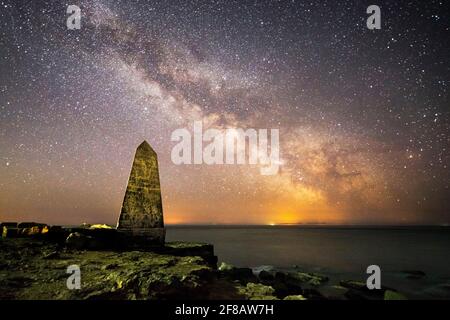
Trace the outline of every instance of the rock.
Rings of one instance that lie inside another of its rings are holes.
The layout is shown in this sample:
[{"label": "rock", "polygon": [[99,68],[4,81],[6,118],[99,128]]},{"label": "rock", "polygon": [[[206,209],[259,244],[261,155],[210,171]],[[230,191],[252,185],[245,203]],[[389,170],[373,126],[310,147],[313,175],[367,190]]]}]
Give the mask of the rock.
[{"label": "rock", "polygon": [[292,276],[297,279],[302,283],[308,284],[314,286],[319,286],[328,281],[329,279],[328,277],[318,274],[314,273],[296,272],[294,273],[288,273]]},{"label": "rock", "polygon": [[273,274],[267,271],[263,270],[264,271],[259,272],[258,277],[260,280],[261,281],[270,282],[274,281],[275,278]]},{"label": "rock", "polygon": [[[84,299],[186,299],[186,297],[207,299],[211,293],[208,285],[214,274],[210,268],[203,264],[197,264],[203,259],[192,257],[174,257],[150,253],[132,252],[125,252],[112,257],[105,265],[113,267],[101,268],[100,274],[95,270],[84,293],[88,294],[82,298]],[[89,260],[84,263],[89,265]]]},{"label": "rock", "polygon": [[316,290],[317,289],[307,288],[309,289],[304,289],[302,295],[308,299],[309,300],[326,300],[325,296],[322,295],[320,291]]},{"label": "rock", "polygon": [[284,296],[283,300],[308,300],[302,295],[290,295],[285,297]]},{"label": "rock", "polygon": [[384,294],[384,300],[407,300],[407,299],[404,295],[394,291],[390,290],[386,290]]},{"label": "rock", "polygon": [[[0,299],[23,299],[28,300],[41,299],[62,299],[66,300],[93,299],[188,299],[243,299],[244,296],[239,295],[235,283],[218,279],[216,271],[205,263],[201,257],[189,256],[184,257],[157,253],[149,251],[124,251],[64,250],[64,256],[57,260],[58,245],[49,241],[39,241],[34,238],[21,238],[19,239],[3,239],[0,254],[0,262],[7,262],[8,266],[0,269]],[[66,269],[70,264],[79,264],[82,268],[82,285],[80,290],[67,290],[66,283],[67,278]],[[84,239],[83,234],[71,235],[70,239]],[[42,258],[46,252],[48,259]]]},{"label": "rock", "polygon": [[363,282],[351,280],[344,280],[340,281],[340,283],[341,286],[346,288],[351,289],[363,291],[368,291],[372,292],[381,291],[384,293],[384,291],[389,290],[396,291],[396,290],[389,287],[383,286],[381,286],[381,289],[376,289],[370,290],[372,289],[367,288],[367,284]]},{"label": "rock", "polygon": [[229,271],[235,268],[234,266],[225,262],[221,262],[220,266],[218,268],[219,271]]},{"label": "rock", "polygon": [[19,228],[13,227],[3,226],[2,233],[2,237],[5,238],[16,238],[21,236]]},{"label": "rock", "polygon": [[83,234],[76,232],[72,232],[74,233],[70,233],[66,240],[66,245],[69,247],[77,249],[84,249],[88,248],[90,242],[93,240],[92,237],[87,236]]},{"label": "rock", "polygon": [[381,289],[368,289],[366,283],[350,280],[344,280],[339,282],[341,286],[349,289],[345,295],[348,298],[354,300],[367,300],[380,299],[384,299],[384,294],[386,290],[390,290],[396,293],[396,290],[388,287],[382,286]]},{"label": "rock", "polygon": [[349,280],[342,280],[341,282],[340,280],[340,285],[345,288],[364,291],[366,290],[370,290],[367,287],[366,283],[361,282],[357,281]]},{"label": "rock", "polygon": [[228,264],[222,262],[218,270],[220,271],[220,275],[231,280],[235,280],[243,284],[245,284],[249,282],[257,282],[257,278],[253,273],[252,269],[248,268],[238,268]]},{"label": "rock", "polygon": [[260,282],[266,285],[271,285],[275,290],[276,296],[281,298],[286,296],[295,295],[302,295],[308,298],[319,299],[324,299],[324,296],[318,291],[307,287],[310,286],[319,286],[328,280],[328,278],[320,275],[301,272],[276,272],[274,278],[270,272],[264,273],[262,270],[259,275]]},{"label": "rock", "polygon": [[21,230],[21,235],[26,236],[35,236],[41,234],[41,230],[39,226],[35,226],[31,227],[26,227],[22,229]]},{"label": "rock", "polygon": [[158,248],[154,248],[154,251],[179,256],[198,256],[203,258],[212,268],[217,269],[217,256],[214,255],[214,247],[210,244],[205,243],[187,242],[179,242],[170,242],[166,243],[164,247],[160,249]]},{"label": "rock", "polygon": [[[101,228],[97,229],[81,228],[69,228],[67,229],[63,229],[63,233],[67,234],[66,239],[70,236],[70,234],[75,234],[77,238],[81,238],[85,240],[85,244],[81,247],[77,248],[82,248],[88,250],[105,250],[109,249],[116,250],[122,250],[130,248],[128,241],[131,240],[120,233],[115,229]],[[66,240],[65,244],[69,246],[78,247],[73,245]],[[79,240],[80,244],[84,240]],[[133,248],[135,247],[133,243]]]},{"label": "rock", "polygon": [[259,274],[262,271],[266,271],[271,273],[274,274],[275,272],[275,267],[271,265],[260,265],[262,266],[255,267],[254,266],[253,271],[255,274]]},{"label": "rock", "polygon": [[292,273],[276,272],[275,276],[275,280],[276,282],[280,282],[286,284],[288,287],[296,289],[294,288],[296,288],[300,289],[302,286],[302,281],[301,281],[296,277],[292,276]]},{"label": "rock", "polygon": [[273,300],[277,299],[274,295],[275,290],[272,287],[263,285],[262,284],[254,283],[248,282],[245,287],[239,287],[239,293],[244,296],[249,300]]},{"label": "rock", "polygon": [[33,222],[21,222],[23,223],[19,223],[17,227],[20,228],[28,228],[39,227],[37,228],[41,229],[46,226],[47,226],[46,224]]},{"label": "rock", "polygon": [[271,283],[275,291],[277,297],[284,297],[290,295],[296,295],[304,293],[300,281],[286,273],[280,272],[276,272],[274,278],[273,282],[263,282],[266,284]]},{"label": "rock", "polygon": [[346,300],[346,293],[350,290],[346,288],[338,285],[332,285],[330,286],[323,286],[319,288],[320,292],[326,299],[335,300]]}]

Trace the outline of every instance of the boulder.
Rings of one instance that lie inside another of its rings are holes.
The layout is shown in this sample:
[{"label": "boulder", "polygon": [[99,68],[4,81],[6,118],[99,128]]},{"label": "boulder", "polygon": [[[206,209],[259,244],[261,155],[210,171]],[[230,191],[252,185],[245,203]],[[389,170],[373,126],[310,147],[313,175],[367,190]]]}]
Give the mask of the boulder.
[{"label": "boulder", "polygon": [[309,300],[326,300],[326,296],[325,298],[318,290],[309,288],[310,289],[304,289],[302,295],[308,299]]},{"label": "boulder", "polygon": [[263,282],[270,282],[274,281],[275,278],[273,274],[270,272],[263,270],[258,274],[258,278]]},{"label": "boulder", "polygon": [[267,285],[269,284],[275,289],[275,293],[277,297],[284,297],[290,295],[297,295],[303,293],[303,289],[300,282],[296,279],[292,277],[288,274],[283,272],[276,272],[273,281],[263,281],[263,283]]},{"label": "boulder", "polygon": [[218,268],[219,271],[229,271],[235,268],[234,266],[225,262],[222,262]]},{"label": "boulder", "polygon": [[228,279],[237,281],[243,284],[245,284],[249,282],[256,282],[258,281],[257,277],[253,274],[253,272],[251,268],[238,268],[228,264],[222,262],[218,269],[220,273],[220,276]]},{"label": "boulder", "polygon": [[276,268],[274,266],[270,265],[262,265],[253,268],[253,272],[256,274],[258,274],[262,271],[266,271],[271,273],[274,274],[276,270]]},{"label": "boulder", "polygon": [[275,289],[270,286],[266,286],[261,284],[248,282],[245,287],[238,287],[238,291],[240,295],[244,296],[246,299],[251,300],[274,300],[278,299],[274,296]]},{"label": "boulder", "polygon": [[345,288],[349,289],[345,295],[348,299],[355,300],[375,300],[384,299],[384,294],[386,290],[390,290],[395,292],[397,290],[383,286],[379,289],[372,289],[372,290],[367,287],[366,283],[358,281],[348,280],[340,281],[340,285]]},{"label": "boulder", "polygon": [[41,234],[41,230],[39,226],[32,226],[34,227],[29,227],[21,228],[20,231],[21,235],[26,236],[35,236]]},{"label": "boulder", "polygon": [[345,288],[356,290],[364,291],[369,290],[367,287],[366,283],[358,281],[348,280],[342,280],[341,282],[340,280],[340,285]]},{"label": "boulder", "polygon": [[321,286],[320,288],[320,292],[326,299],[333,300],[347,300],[346,295],[349,289],[338,285],[329,285],[325,286]]},{"label": "boulder", "polygon": [[291,276],[298,280],[302,283],[307,284],[313,286],[319,286],[323,284],[329,280],[329,278],[325,276],[318,274],[314,273],[296,272],[292,272],[294,273],[289,273]]},{"label": "boulder", "polygon": [[214,249],[213,245],[205,243],[191,242],[182,242],[179,241],[175,242],[167,242],[164,247],[157,247],[152,250],[155,252],[159,252],[167,254],[171,254],[177,256],[198,256],[204,259],[208,265],[215,269],[217,268],[217,257],[214,253]]},{"label": "boulder", "polygon": [[66,239],[65,244],[69,247],[77,249],[92,250],[103,250],[109,248],[113,248],[113,249],[117,247],[116,243],[116,239],[110,234],[105,235],[102,231],[104,230],[96,230],[96,232],[83,233],[79,232],[74,232],[70,233]]},{"label": "boulder", "polygon": [[92,237],[87,236],[83,234],[76,232],[72,232],[74,233],[70,233],[66,240],[66,245],[69,247],[77,249],[85,249],[89,246],[89,242],[93,241]]}]

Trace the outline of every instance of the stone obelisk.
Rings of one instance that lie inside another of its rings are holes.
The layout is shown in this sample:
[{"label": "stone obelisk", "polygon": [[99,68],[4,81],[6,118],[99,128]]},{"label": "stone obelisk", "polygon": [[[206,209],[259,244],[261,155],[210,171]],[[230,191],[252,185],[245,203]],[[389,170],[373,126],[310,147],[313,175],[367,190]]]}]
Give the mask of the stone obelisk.
[{"label": "stone obelisk", "polygon": [[137,245],[145,245],[164,244],[165,236],[164,224],[158,165],[157,154],[145,140],[137,148],[124,199],[117,227],[119,231],[130,237],[130,241]]}]

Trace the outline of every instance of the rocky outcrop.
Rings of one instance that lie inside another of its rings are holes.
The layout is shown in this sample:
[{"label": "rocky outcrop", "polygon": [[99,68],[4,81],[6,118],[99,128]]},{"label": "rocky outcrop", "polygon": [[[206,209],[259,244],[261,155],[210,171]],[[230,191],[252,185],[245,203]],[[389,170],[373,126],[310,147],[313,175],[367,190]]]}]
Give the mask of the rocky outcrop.
[{"label": "rocky outcrop", "polygon": [[214,249],[213,245],[204,243],[198,243],[175,241],[177,242],[166,242],[164,247],[158,248],[154,248],[153,252],[160,252],[177,256],[199,256],[203,258],[209,266],[215,269],[217,268],[217,262],[218,258],[214,253]]},{"label": "rocky outcrop", "polygon": [[390,291],[387,297],[394,296],[392,293],[396,293],[396,290],[388,287],[383,286],[379,289],[370,290],[364,282],[349,280],[340,281],[340,286],[348,289],[345,295],[348,299],[355,300],[383,300],[385,297],[385,292]]},{"label": "rocky outcrop", "polygon": [[254,283],[247,283],[245,287],[243,286],[239,286],[238,289],[240,294],[244,296],[249,300],[274,300],[278,299],[274,296],[275,291],[271,286],[266,286],[262,284]]},{"label": "rocky outcrop", "polygon": [[[0,245],[0,295],[0,299],[120,299],[241,299],[245,298],[233,284],[219,279],[215,267],[200,255],[208,253],[208,258],[213,257],[213,248],[202,244],[176,243],[172,245],[170,253],[146,251],[85,250],[86,243],[92,241],[86,235],[71,233],[68,239],[68,245],[64,246],[48,241],[34,238],[2,239]],[[81,271],[81,290],[68,290],[66,283],[68,277],[67,268],[71,265],[78,265]],[[189,252],[200,254],[196,256],[185,255]],[[183,247],[180,255],[176,255],[179,247]]]},{"label": "rocky outcrop", "polygon": [[313,288],[328,281],[328,277],[312,273],[296,272],[283,272],[268,266],[265,268],[255,268],[255,271],[249,268],[238,268],[227,263],[222,262],[218,269],[219,277],[235,283],[239,290],[240,294],[244,295],[248,299],[284,299],[289,296],[288,300],[295,299],[301,300],[310,299],[326,299],[317,289]]},{"label": "rocky outcrop", "polygon": [[222,262],[218,269],[220,272],[220,276],[224,278],[229,280],[236,281],[242,284],[246,284],[250,282],[258,282],[257,278],[253,273],[252,269],[248,268],[238,268],[229,264]]},{"label": "rocky outcrop", "polygon": [[59,226],[49,226],[45,224],[33,223],[2,223],[2,238],[31,238],[55,244],[61,247],[66,247],[70,249],[83,250],[117,251],[138,250],[151,251],[157,253],[178,256],[199,256],[209,265],[213,268],[217,268],[217,258],[214,254],[214,249],[212,245],[203,243],[171,242],[165,243],[162,247],[159,243],[156,245],[150,245],[147,243],[141,243],[136,240],[145,240],[145,238],[130,237],[127,233],[121,232],[116,229],[106,225],[94,225],[84,224],[79,227],[74,227],[66,228]]},{"label": "rocky outcrop", "polygon": [[44,233],[48,230],[46,224],[31,222],[24,222],[20,223],[12,222],[5,222],[0,224],[0,229],[2,233],[2,238],[12,238],[32,236],[37,236]]}]

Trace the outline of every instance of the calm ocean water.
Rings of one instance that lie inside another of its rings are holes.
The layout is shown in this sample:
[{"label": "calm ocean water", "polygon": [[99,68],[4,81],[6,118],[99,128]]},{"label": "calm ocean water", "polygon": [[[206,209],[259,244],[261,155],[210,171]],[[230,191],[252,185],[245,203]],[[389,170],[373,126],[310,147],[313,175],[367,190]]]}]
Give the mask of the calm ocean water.
[{"label": "calm ocean water", "polygon": [[[450,228],[404,227],[396,228],[318,227],[295,227],[291,226],[259,227],[210,227],[198,226],[172,227],[167,229],[167,241],[198,241],[212,243],[219,260],[238,266],[256,267],[269,265],[282,269],[289,269],[297,266],[306,271],[323,272],[341,279],[348,278],[365,280],[367,266],[374,264],[380,266],[386,283],[412,291],[436,284],[450,284]],[[404,274],[400,275],[403,270],[421,270],[427,274],[425,279],[413,282],[404,280]]]}]

